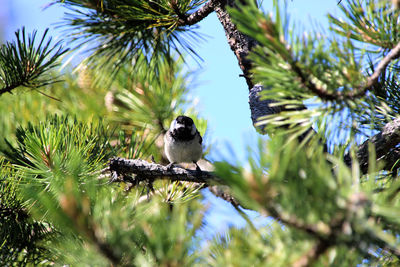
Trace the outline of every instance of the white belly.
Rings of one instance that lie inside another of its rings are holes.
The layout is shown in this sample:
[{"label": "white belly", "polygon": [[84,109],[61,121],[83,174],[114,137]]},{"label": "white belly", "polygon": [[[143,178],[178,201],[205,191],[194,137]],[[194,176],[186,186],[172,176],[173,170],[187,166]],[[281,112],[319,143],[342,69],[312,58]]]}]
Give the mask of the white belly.
[{"label": "white belly", "polygon": [[196,139],[186,142],[176,142],[166,135],[165,139],[169,138],[169,142],[165,142],[165,153],[169,161],[178,163],[185,162],[197,162],[201,158],[202,152],[202,147],[199,142],[199,138],[194,138]]}]

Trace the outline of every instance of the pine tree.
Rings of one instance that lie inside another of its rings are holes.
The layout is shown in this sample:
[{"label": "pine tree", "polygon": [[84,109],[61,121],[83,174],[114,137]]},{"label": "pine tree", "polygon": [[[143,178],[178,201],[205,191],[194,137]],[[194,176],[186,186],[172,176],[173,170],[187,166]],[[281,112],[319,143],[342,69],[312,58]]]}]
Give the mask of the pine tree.
[{"label": "pine tree", "polygon": [[[4,138],[0,143],[0,262],[5,266],[67,265],[79,266],[309,266],[398,265],[400,256],[399,234],[400,226],[398,163],[400,156],[399,81],[400,31],[398,1],[358,0],[340,1],[343,20],[329,14],[330,31],[326,36],[312,28],[305,35],[289,20],[284,1],[274,1],[273,14],[265,14],[257,1],[201,0],[58,0],[51,3],[69,8],[69,15],[63,20],[67,42],[53,44],[47,30],[40,39],[35,32],[27,35],[24,29],[16,32],[16,40],[7,42],[0,47],[0,132]],[[193,117],[201,133],[206,131],[207,121],[199,117],[188,99],[189,83],[193,77],[182,68],[187,56],[198,57],[192,43],[197,41],[196,24],[213,12],[217,14],[248,86],[250,107],[255,130],[270,137],[268,141],[259,140],[257,147],[250,147],[247,162],[202,162],[203,172],[181,167],[165,168],[167,161],[162,151],[164,135],[171,121],[182,112]],[[230,203],[248,223],[241,229],[231,228],[226,234],[209,241],[201,237],[206,209],[201,202],[202,190],[207,190]],[[61,73],[56,69],[62,58],[84,46],[86,59],[73,71],[67,66]],[[251,220],[244,209],[256,211],[266,219],[260,224]]]}]

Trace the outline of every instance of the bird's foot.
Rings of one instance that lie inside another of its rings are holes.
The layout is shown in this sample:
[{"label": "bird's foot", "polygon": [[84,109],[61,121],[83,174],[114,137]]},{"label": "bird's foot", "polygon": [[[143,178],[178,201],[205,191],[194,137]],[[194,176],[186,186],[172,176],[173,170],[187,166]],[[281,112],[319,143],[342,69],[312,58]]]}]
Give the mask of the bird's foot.
[{"label": "bird's foot", "polygon": [[197,163],[198,162],[193,161],[193,162],[196,166],[196,171],[198,172],[202,172],[202,171]]},{"label": "bird's foot", "polygon": [[172,163],[170,163],[165,167],[169,170],[171,170],[174,166],[175,162],[170,162]]}]

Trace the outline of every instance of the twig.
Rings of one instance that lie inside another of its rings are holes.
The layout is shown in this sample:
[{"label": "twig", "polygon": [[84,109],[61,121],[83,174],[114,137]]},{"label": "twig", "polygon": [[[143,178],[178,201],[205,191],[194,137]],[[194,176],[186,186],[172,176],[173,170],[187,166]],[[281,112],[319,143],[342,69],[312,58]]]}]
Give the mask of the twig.
[{"label": "twig", "polygon": [[400,55],[400,41],[380,62],[376,68],[373,74],[368,78],[366,86],[367,88],[371,88],[372,86],[378,82],[379,77],[381,74],[386,68],[392,60],[397,59]]},{"label": "twig", "polygon": [[362,96],[378,82],[379,77],[389,64],[393,60],[400,56],[400,41],[379,63],[372,75],[368,77],[365,85],[354,90],[349,92],[329,92],[325,89],[317,86],[316,84],[312,82],[308,75],[304,73],[295,61],[289,59],[289,62],[293,71],[298,75],[303,86],[307,88],[314,93],[320,98],[326,100],[337,100],[354,99]]},{"label": "twig", "polygon": [[223,186],[219,185],[220,186],[215,185],[213,186],[208,186],[209,191],[217,197],[222,199],[228,202],[234,207],[242,206],[243,207],[229,192],[228,188],[224,188]]},{"label": "twig", "polygon": [[307,233],[313,236],[318,239],[324,239],[331,234],[332,234],[331,226],[321,222],[322,223],[316,224],[308,224],[304,222],[299,219],[294,215],[283,214],[279,212],[277,208],[275,208],[272,204],[267,207],[266,213],[273,217],[279,221],[287,225]]},{"label": "twig", "polygon": [[17,84],[14,84],[9,86],[8,86],[4,88],[0,89],[0,95],[1,95],[8,92],[11,94],[12,93],[11,91],[21,85]]}]

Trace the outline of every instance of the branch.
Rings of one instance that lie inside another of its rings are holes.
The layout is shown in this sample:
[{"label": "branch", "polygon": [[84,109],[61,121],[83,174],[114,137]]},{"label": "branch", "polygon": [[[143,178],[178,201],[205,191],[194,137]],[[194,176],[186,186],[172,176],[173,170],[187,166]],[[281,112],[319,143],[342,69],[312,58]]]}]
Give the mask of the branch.
[{"label": "branch", "polygon": [[225,0],[214,0],[215,4],[214,9],[225,31],[228,43],[231,49],[236,56],[240,67],[243,72],[243,77],[245,77],[247,85],[249,90],[254,86],[250,76],[250,71],[252,67],[251,61],[247,57],[251,49],[256,45],[256,41],[250,37],[238,31],[237,27],[232,21],[229,14],[226,10],[225,5],[234,6],[235,1],[233,0],[223,1]]},{"label": "branch", "polygon": [[[183,169],[185,168],[175,167],[169,169],[165,166],[159,164],[153,163],[138,159],[125,159],[116,157],[109,160],[109,167],[100,172],[110,171],[112,174],[112,181],[116,181],[120,180],[134,184],[136,184],[142,181],[146,181],[150,183],[157,179],[167,179],[171,181],[182,181],[200,183],[203,188],[208,187],[209,191],[217,197],[221,198],[233,205],[235,207],[243,206],[229,193],[229,188],[221,185],[210,185],[213,183],[221,183],[221,180],[211,172],[205,171],[198,171]],[[107,176],[103,174],[98,177],[102,179]],[[135,178],[130,177],[132,174],[136,174]]]},{"label": "branch", "polygon": [[[369,155],[369,144],[372,144],[375,149],[376,157],[379,160],[390,160],[386,163],[392,162],[395,163],[398,159],[398,149],[392,149],[400,143],[400,118],[397,118],[391,122],[387,123],[383,128],[381,132],[370,138],[360,145],[356,154],[362,173],[367,173],[368,169]],[[346,164],[349,166],[353,163],[349,153],[344,158]]]},{"label": "branch", "polygon": [[376,68],[373,74],[368,78],[366,86],[368,88],[370,88],[378,82],[379,77],[381,74],[386,68],[390,63],[392,61],[400,56],[400,41],[380,62]]},{"label": "branch", "polygon": [[0,90],[0,95],[1,95],[8,92],[8,93],[12,93],[11,91],[16,88],[22,85],[18,84],[12,84],[14,85],[10,85],[5,87],[1,89]]},{"label": "branch", "polygon": [[206,3],[200,8],[188,16],[187,16],[181,21],[180,26],[188,25],[187,26],[193,25],[199,22],[209,15],[211,13],[214,11],[215,3],[215,1],[211,0],[210,0]]},{"label": "branch", "polygon": [[37,32],[35,31],[27,36],[25,32],[25,27],[20,30],[15,31],[16,41],[6,43],[0,46],[0,64],[1,68],[0,77],[0,84],[3,86],[0,89],[0,95],[7,93],[11,93],[16,88],[22,86],[34,89],[57,82],[59,81],[47,74],[58,65],[58,59],[69,50],[67,49],[62,49],[60,41],[53,45],[51,45],[52,39],[47,37],[48,29],[46,29],[38,44],[36,37]]},{"label": "branch", "polygon": [[397,148],[392,149],[382,157],[378,160],[382,160],[385,163],[384,168],[384,170],[389,170],[391,171],[399,168],[400,152],[400,148],[396,147]]},{"label": "branch", "polygon": [[224,188],[223,186],[219,186],[215,185],[213,186],[208,186],[209,191],[217,197],[218,197],[230,203],[232,206],[237,207],[241,206],[244,207],[244,206],[239,203],[229,192],[228,188]]},{"label": "branch", "polygon": [[[283,212],[281,208],[272,202],[264,209],[264,213],[280,221],[286,225],[309,234],[316,240],[315,245],[295,262],[293,266],[307,266],[318,260],[329,248],[340,243],[360,249],[358,243],[353,239],[347,241],[340,239],[340,236],[347,235],[352,223],[357,216],[359,212],[366,209],[370,210],[371,201],[363,194],[357,193],[349,197],[346,207],[342,210],[339,210],[329,223],[320,222],[313,224],[308,223],[297,217],[296,215]],[[120,158],[111,158],[108,169],[112,174],[112,180],[116,181],[120,180],[136,184],[142,181],[146,181],[150,183],[156,179],[168,179],[172,181],[183,181],[197,183],[201,188],[208,187],[209,183],[216,182],[221,182],[221,180],[210,172],[190,170],[178,167],[168,168],[162,165],[148,162],[143,160],[137,159],[132,160]],[[367,231],[362,231],[368,239],[373,239],[381,247],[396,256],[400,258],[400,252],[385,241]],[[228,201],[238,210],[239,204],[227,191],[222,190],[214,185],[210,187],[210,192]],[[396,122],[400,123],[400,117]],[[391,132],[388,126],[387,131]]]},{"label": "branch", "polygon": [[[115,157],[110,159],[109,164],[109,170],[113,175],[113,180],[118,180],[121,176],[124,181],[132,182],[136,184],[142,181],[153,181],[159,179],[167,179],[171,181],[181,181],[210,184],[208,183],[221,183],[221,180],[208,171],[202,171],[190,170],[175,166],[171,168],[158,164],[149,162],[139,159],[127,159]],[[133,174],[137,175],[133,179],[128,177]]]},{"label": "branch", "polygon": [[[209,186],[210,183],[222,183],[222,181],[211,172],[190,170],[179,167],[168,168],[160,164],[152,163],[139,159],[127,159],[115,157],[109,160],[109,167],[101,172],[110,171],[112,174],[112,180],[116,181],[120,180],[136,184],[143,181],[151,182],[157,179],[167,179],[171,181],[181,181],[197,183],[203,183],[204,187],[208,187],[210,192],[216,196],[225,200],[232,204],[235,208],[242,206],[228,191],[228,187],[212,185],[214,186]],[[329,226],[321,224],[317,225],[310,225],[304,223],[292,216],[279,213],[277,209],[271,206],[267,211],[271,216],[285,224],[306,232],[316,237],[326,236],[330,234]],[[134,174],[134,179],[130,176]]]},{"label": "branch", "polygon": [[325,89],[317,86],[316,84],[312,82],[309,76],[302,71],[295,61],[291,60],[290,64],[293,70],[299,77],[303,86],[307,88],[314,93],[320,98],[326,100],[337,100],[354,99],[362,96],[378,82],[379,77],[389,64],[392,60],[397,59],[400,55],[400,41],[379,63],[373,74],[367,78],[367,81],[365,85],[354,90],[349,92],[329,92]]},{"label": "branch", "polygon": [[[276,102],[272,100],[261,100],[260,95],[261,91],[269,89],[257,84],[254,84],[251,78],[252,61],[247,58],[251,50],[257,45],[257,41],[239,31],[226,10],[226,5],[235,6],[235,1],[231,0],[226,1],[220,0],[214,0],[215,4],[215,11],[220,22],[224,28],[226,37],[231,49],[236,56],[239,66],[243,72],[243,76],[246,80],[249,92],[249,103],[253,125],[264,134],[266,133],[263,126],[256,126],[256,125],[260,118],[268,115],[280,113],[282,111],[293,110],[293,108],[286,108],[284,105],[279,107],[270,105]],[[299,141],[301,142],[309,132],[314,130],[311,127],[307,132],[299,137]],[[305,106],[299,106],[298,110],[305,109]]]}]

